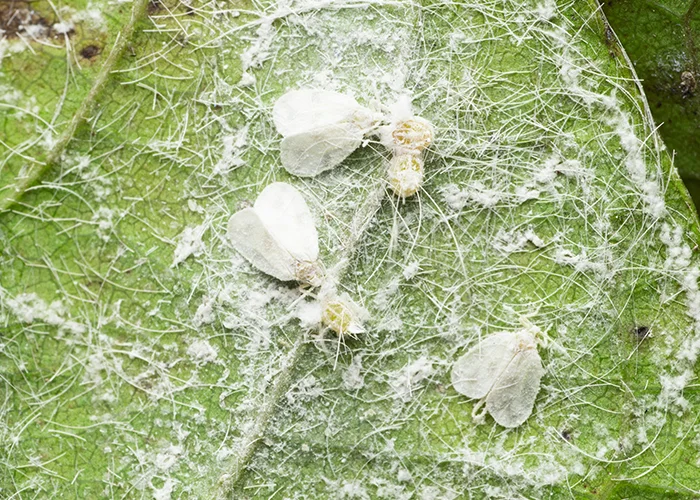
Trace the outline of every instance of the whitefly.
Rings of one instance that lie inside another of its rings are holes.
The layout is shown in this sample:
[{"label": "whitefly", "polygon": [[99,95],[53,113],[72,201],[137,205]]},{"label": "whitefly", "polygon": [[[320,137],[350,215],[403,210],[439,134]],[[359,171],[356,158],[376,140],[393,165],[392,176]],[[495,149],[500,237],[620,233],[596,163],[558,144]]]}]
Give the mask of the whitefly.
[{"label": "whitefly", "polygon": [[301,89],[288,92],[277,100],[273,109],[273,120],[278,131],[283,137],[280,148],[282,165],[291,174],[304,177],[315,176],[338,165],[360,146],[365,136],[373,129],[376,116],[371,110],[362,106],[351,96],[333,91],[314,89]]},{"label": "whitefly", "polygon": [[322,267],[318,259],[319,255],[318,235],[314,220],[304,199],[297,189],[286,183],[279,182],[268,185],[260,194],[253,205],[234,214],[230,219],[228,225],[228,236],[234,248],[259,270],[282,281],[295,281],[315,287],[320,286],[323,280]]},{"label": "whitefly", "polygon": [[538,349],[541,332],[533,326],[513,332],[500,332],[492,334],[479,342],[453,364],[452,383],[455,390],[468,397],[481,400],[474,406],[473,415],[477,420],[483,417],[483,411],[487,411],[499,425],[509,428],[521,426],[531,415],[544,371]]},{"label": "whitefly", "polygon": [[408,96],[402,96],[391,108],[391,123],[380,128],[381,142],[392,151],[393,156],[389,164],[387,175],[390,187],[397,196],[404,198],[412,196],[422,187],[424,176],[423,152],[432,144],[434,136],[433,125],[428,121],[421,117],[414,115],[411,102]]}]

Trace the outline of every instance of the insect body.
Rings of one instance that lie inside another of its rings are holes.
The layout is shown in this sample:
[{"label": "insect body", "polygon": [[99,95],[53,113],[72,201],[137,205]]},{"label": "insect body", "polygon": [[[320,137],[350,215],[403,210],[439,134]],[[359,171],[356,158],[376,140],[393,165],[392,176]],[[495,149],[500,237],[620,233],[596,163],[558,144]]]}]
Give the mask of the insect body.
[{"label": "insect body", "polygon": [[362,106],[352,97],[332,91],[309,89],[289,91],[278,99],[273,108],[273,120],[278,131],[284,137],[281,144],[281,158],[283,167],[292,174],[304,177],[315,176],[338,165],[360,146],[365,136],[378,131],[384,145],[391,150],[393,156],[387,173],[389,184],[396,195],[405,198],[414,195],[423,184],[423,151],[432,144],[434,134],[432,124],[423,118],[413,115],[410,98],[404,95],[392,106],[390,118],[373,112]]},{"label": "insect body", "polygon": [[433,128],[431,123],[421,117],[413,116],[407,119],[399,121],[393,125],[393,129],[391,134],[394,149],[398,154],[407,153],[417,155],[430,146],[433,140]]},{"label": "insect body", "polygon": [[532,329],[527,328],[514,332],[500,332],[486,337],[454,363],[452,373],[452,384],[458,392],[472,398],[481,400],[474,408],[474,415],[484,403],[485,408],[498,424],[510,428],[518,427],[528,419],[532,412],[536,396],[539,392],[541,379],[544,373],[538,349],[538,341]]},{"label": "insect body", "polygon": [[228,222],[228,236],[233,246],[254,266],[265,273],[283,281],[297,281],[314,287],[321,286],[323,278],[323,271],[318,259],[319,250],[317,230],[309,209],[302,195],[291,185],[279,182],[269,185],[261,192],[252,208],[246,208],[234,214]]},{"label": "insect body", "polygon": [[315,176],[338,165],[356,149],[360,146],[365,134],[372,128],[373,116],[371,111],[363,107],[353,98],[347,95],[331,91],[311,89],[302,89],[288,92],[278,99],[273,108],[273,118],[276,128],[284,138],[281,144],[281,158],[283,167],[292,174],[304,177]]},{"label": "insect body", "polygon": [[387,173],[387,177],[391,188],[396,195],[403,198],[409,197],[415,194],[420,188],[423,182],[423,162],[420,157],[410,154],[402,154],[391,159]]},{"label": "insect body", "polygon": [[334,296],[332,299],[324,301],[322,307],[322,324],[337,333],[340,338],[346,335],[356,335],[365,331],[361,324],[362,310],[347,297]]},{"label": "insect body", "polygon": [[432,124],[427,120],[413,114],[411,102],[408,96],[403,96],[391,108],[391,123],[381,128],[381,139],[383,144],[392,151],[393,157],[389,164],[387,175],[390,186],[396,195],[402,198],[413,196],[421,187],[423,182],[423,152],[432,144],[434,135]]}]

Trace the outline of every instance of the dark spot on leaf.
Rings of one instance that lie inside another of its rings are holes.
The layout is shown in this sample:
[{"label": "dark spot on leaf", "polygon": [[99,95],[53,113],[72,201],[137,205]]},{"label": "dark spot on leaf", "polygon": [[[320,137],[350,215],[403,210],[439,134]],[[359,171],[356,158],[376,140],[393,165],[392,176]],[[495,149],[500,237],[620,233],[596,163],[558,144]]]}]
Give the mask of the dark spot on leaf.
[{"label": "dark spot on leaf", "polygon": [[644,341],[648,336],[650,332],[650,327],[646,326],[637,326],[633,328],[633,333],[637,341],[640,342]]},{"label": "dark spot on leaf", "polygon": [[572,434],[570,430],[566,429],[561,431],[561,437],[568,442],[570,442],[572,438]]},{"label": "dark spot on leaf", "polygon": [[681,75],[681,80],[680,87],[681,93],[684,98],[688,98],[693,96],[697,88],[697,82],[694,74],[690,71],[684,71]]},{"label": "dark spot on leaf", "polygon": [[620,48],[615,34],[611,26],[604,20],[604,42],[608,48],[610,57],[613,58],[620,56]]},{"label": "dark spot on leaf", "polygon": [[83,58],[91,60],[101,53],[101,48],[95,45],[91,44],[81,49],[80,54]]}]

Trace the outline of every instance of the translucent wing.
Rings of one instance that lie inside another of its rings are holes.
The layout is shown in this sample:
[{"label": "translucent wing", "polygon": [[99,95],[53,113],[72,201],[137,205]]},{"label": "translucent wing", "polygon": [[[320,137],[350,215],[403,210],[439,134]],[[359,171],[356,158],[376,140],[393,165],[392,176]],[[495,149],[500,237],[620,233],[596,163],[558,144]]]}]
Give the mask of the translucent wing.
[{"label": "translucent wing", "polygon": [[228,224],[228,236],[235,249],[239,252],[254,266],[265,273],[283,281],[290,281],[295,279],[295,265],[294,258],[285,249],[281,247],[266,228],[255,209],[251,208],[246,208],[233,215]]},{"label": "translucent wing", "polygon": [[269,233],[279,245],[297,259],[301,261],[316,261],[319,253],[317,232],[312,215],[301,193],[290,184],[278,182],[269,185],[261,192],[254,204],[254,208],[262,223]]},{"label": "translucent wing", "polygon": [[337,92],[313,89],[302,89],[288,92],[279,98],[273,107],[273,120],[279,133],[285,137],[301,134],[349,120],[361,107],[354,98]]},{"label": "translucent wing", "polygon": [[363,136],[362,130],[356,125],[349,123],[343,123],[284,138],[281,144],[281,158],[283,167],[291,174],[304,177],[311,177],[317,175],[338,165],[356,149],[360,146]]},{"label": "translucent wing", "polygon": [[517,351],[517,338],[515,333],[507,332],[500,332],[489,336],[484,339],[457,360],[453,366],[452,375],[452,384],[456,390],[470,398],[480,399],[487,395],[514,357]]},{"label": "translucent wing", "polygon": [[528,419],[532,412],[535,400],[540,388],[540,382],[544,372],[537,348],[533,346],[517,353],[513,360],[503,372],[486,398],[486,409],[498,424],[509,428],[518,427]]}]

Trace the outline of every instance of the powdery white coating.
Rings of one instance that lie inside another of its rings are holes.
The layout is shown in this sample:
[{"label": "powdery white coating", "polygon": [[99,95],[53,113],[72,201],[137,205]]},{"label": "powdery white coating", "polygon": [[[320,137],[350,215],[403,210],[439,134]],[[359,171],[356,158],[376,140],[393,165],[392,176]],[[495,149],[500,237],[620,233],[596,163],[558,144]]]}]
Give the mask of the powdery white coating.
[{"label": "powdery white coating", "polygon": [[518,427],[528,419],[532,412],[536,396],[539,391],[541,378],[544,373],[537,347],[536,339],[530,331],[522,330],[517,332],[499,332],[484,339],[457,360],[453,366],[452,375],[452,384],[456,390],[470,398],[485,400],[486,409],[498,424],[510,428]]},{"label": "powdery white coating", "polygon": [[414,392],[418,390],[422,382],[433,374],[434,370],[432,361],[427,356],[422,356],[418,359],[408,364],[393,374],[390,384],[396,393],[396,397],[405,403],[409,402],[413,397]]},{"label": "powdery white coating", "polygon": [[52,27],[53,31],[59,34],[68,34],[75,29],[74,23],[70,21],[59,21],[61,22],[54,23]]},{"label": "powdery white coating", "polygon": [[76,334],[83,334],[86,330],[86,326],[80,323],[65,318],[67,310],[62,301],[58,300],[52,302],[48,304],[35,293],[23,293],[12,297],[0,297],[4,299],[1,303],[20,321],[29,324],[40,321],[53,325]]},{"label": "powdery white coating", "polygon": [[185,228],[179,237],[179,240],[174,253],[173,262],[171,267],[175,267],[192,255],[199,256],[204,250],[204,244],[202,240],[202,237],[207,228],[206,223],[198,226]]},{"label": "powdery white coating", "polygon": [[298,303],[295,309],[295,315],[299,320],[301,327],[305,329],[312,329],[317,328],[321,324],[322,314],[321,305],[318,301],[315,300],[311,301],[302,301]]},{"label": "powdery white coating", "polygon": [[218,354],[216,348],[210,344],[207,340],[201,340],[201,339],[193,342],[187,349],[187,354],[194,363],[199,366],[208,363],[216,362]]},{"label": "powdery white coating", "polygon": [[303,196],[292,186],[285,183],[273,183],[263,190],[252,208],[245,208],[232,216],[228,225],[228,236],[235,249],[240,253],[254,266],[265,273],[283,281],[299,280],[314,286],[320,285],[320,267],[318,263],[318,236],[313,218]]},{"label": "powdery white coating", "polygon": [[309,177],[317,175],[336,166],[361,145],[363,137],[372,124],[372,113],[360,105],[353,97],[333,91],[313,89],[303,89],[288,92],[278,99],[273,108],[273,120],[278,131],[284,138],[280,146],[282,164],[286,170],[295,175]]}]

